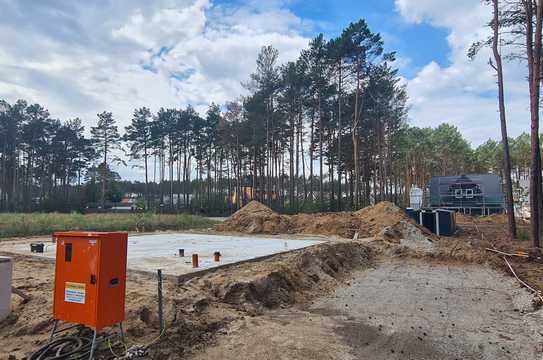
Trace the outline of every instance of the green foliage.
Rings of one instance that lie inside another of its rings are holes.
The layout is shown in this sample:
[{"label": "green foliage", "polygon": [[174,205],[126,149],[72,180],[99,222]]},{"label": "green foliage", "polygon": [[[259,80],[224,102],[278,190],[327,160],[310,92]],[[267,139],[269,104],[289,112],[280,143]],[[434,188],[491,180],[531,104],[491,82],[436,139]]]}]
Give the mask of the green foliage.
[{"label": "green foliage", "polygon": [[123,214],[88,214],[72,213],[68,214],[52,213],[35,213],[31,214],[11,213],[0,213],[0,238],[21,236],[48,235],[56,231],[143,231],[199,229],[211,227],[215,222],[207,218],[185,214],[171,215],[163,215],[151,213]]},{"label": "green foliage", "polygon": [[300,211],[300,212],[305,213],[317,213],[322,211],[320,205],[320,203],[316,201],[305,201],[301,204]]}]

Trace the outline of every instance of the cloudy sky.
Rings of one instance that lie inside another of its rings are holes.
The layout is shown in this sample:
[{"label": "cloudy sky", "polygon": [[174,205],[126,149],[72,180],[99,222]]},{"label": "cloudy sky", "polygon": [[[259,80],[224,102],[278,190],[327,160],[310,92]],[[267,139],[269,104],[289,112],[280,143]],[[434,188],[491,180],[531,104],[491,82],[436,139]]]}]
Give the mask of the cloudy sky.
[{"label": "cloudy sky", "polygon": [[[383,34],[387,48],[398,52],[399,60],[397,65],[408,84],[411,108],[409,122],[417,126],[434,126],[446,122],[457,125],[474,146],[499,135],[495,77],[488,65],[489,52],[484,50],[475,61],[468,60],[465,53],[472,42],[485,36],[489,31],[484,25],[489,19],[491,9],[477,0],[133,0],[102,0],[84,1],[62,0],[0,0],[0,97],[12,102],[20,98],[39,103],[48,108],[53,116],[62,119],[81,117],[87,127],[94,126],[97,112],[112,111],[121,128],[128,123],[132,112],[136,107],[147,106],[154,111],[161,107],[193,105],[202,112],[211,101],[222,104],[244,92],[241,84],[254,69],[256,56],[261,46],[271,44],[280,51],[280,61],[294,60],[310,38],[321,32],[328,38],[335,36],[351,22],[364,17],[373,31]],[[524,64],[508,63],[506,67],[508,117],[512,136],[528,130],[529,117]]]}]

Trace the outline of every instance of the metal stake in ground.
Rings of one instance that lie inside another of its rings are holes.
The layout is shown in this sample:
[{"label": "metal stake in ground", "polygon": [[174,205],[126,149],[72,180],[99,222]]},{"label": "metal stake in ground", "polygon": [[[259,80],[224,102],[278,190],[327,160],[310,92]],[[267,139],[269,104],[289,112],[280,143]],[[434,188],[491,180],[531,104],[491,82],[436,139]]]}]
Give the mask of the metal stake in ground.
[{"label": "metal stake in ground", "polygon": [[161,335],[164,329],[163,310],[163,301],[162,284],[163,280],[162,279],[162,270],[158,268],[157,272],[158,280],[158,311],[160,330]]}]

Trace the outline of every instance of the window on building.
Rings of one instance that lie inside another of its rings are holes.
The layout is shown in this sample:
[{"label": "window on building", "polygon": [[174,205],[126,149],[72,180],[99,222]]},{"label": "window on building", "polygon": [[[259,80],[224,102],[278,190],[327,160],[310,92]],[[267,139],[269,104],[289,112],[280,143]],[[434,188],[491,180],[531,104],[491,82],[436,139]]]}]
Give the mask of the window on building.
[{"label": "window on building", "polygon": [[461,199],[462,197],[462,189],[455,189],[455,198],[457,199]]}]

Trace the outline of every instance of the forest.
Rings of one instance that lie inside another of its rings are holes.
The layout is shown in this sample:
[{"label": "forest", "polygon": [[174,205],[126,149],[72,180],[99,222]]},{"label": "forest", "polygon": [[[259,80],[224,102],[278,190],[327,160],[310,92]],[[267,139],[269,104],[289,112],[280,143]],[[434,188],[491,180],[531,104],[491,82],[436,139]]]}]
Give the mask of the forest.
[{"label": "forest", "polygon": [[[155,113],[145,107],[133,110],[130,125],[120,130],[113,113],[105,111],[97,115],[96,126],[85,129],[83,124],[91,120],[75,118],[62,121],[53,117],[44,106],[19,100],[14,103],[0,100],[0,211],[82,211],[86,209],[106,209],[121,199],[125,193],[139,194],[139,208],[156,211],[203,213],[213,215],[229,214],[253,197],[281,212],[338,211],[356,209],[384,199],[406,205],[411,185],[424,187],[431,176],[470,173],[503,173],[503,145],[492,139],[474,149],[457,128],[436,117],[435,128],[419,128],[408,125],[407,89],[395,66],[395,52],[386,52],[382,36],[371,31],[364,19],[349,25],[337,38],[327,39],[320,35],[313,39],[295,61],[278,64],[278,50],[271,46],[264,46],[258,56],[255,69],[243,84],[248,93],[222,105],[211,104],[205,114],[200,114],[190,105],[184,108],[161,108]],[[530,164],[530,135],[523,134],[508,141],[514,183],[526,177]],[[121,179],[117,171],[122,166],[137,167],[142,178],[134,182]]]}]

